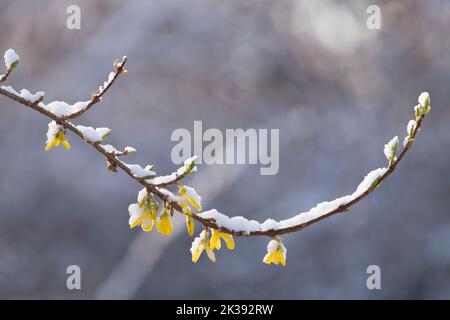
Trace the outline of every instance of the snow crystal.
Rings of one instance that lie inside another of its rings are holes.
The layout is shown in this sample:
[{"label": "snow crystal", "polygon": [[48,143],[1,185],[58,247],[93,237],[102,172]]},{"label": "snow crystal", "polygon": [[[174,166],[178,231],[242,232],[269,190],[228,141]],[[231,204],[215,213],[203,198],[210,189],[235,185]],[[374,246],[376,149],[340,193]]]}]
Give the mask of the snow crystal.
[{"label": "snow crystal", "polygon": [[361,195],[371,187],[380,177],[386,173],[388,169],[386,168],[378,168],[368,173],[363,180],[358,186],[356,190],[351,196],[352,200],[360,196]]},{"label": "snow crystal", "polygon": [[115,147],[109,144],[104,145],[102,144],[101,146],[107,153],[116,154],[120,153]]},{"label": "snow crystal", "polygon": [[19,94],[15,89],[10,86],[1,86],[2,89],[9,92],[10,93],[20,97],[31,102],[35,102],[40,100],[45,94],[45,92],[39,91],[34,94],[33,94],[29,91],[26,89],[22,89]]},{"label": "snow crystal", "polygon": [[108,80],[104,82],[102,86],[99,87],[99,91],[100,93],[113,81],[115,74],[114,72],[110,72],[108,76]]},{"label": "snow crystal", "polygon": [[63,130],[63,127],[59,125],[54,121],[51,121],[48,125],[47,138],[47,142],[45,143],[49,144],[55,137],[59,132]]},{"label": "snow crystal", "polygon": [[423,92],[419,95],[418,102],[419,102],[421,106],[425,106],[426,102],[429,101],[430,97],[428,92]]},{"label": "snow crystal", "polygon": [[173,174],[163,176],[159,176],[152,179],[151,182],[152,184],[156,185],[167,184],[177,179],[178,177],[177,173],[171,173]]},{"label": "snow crystal", "polygon": [[407,147],[406,146],[409,142],[410,139],[409,136],[406,136],[403,141],[403,147]]},{"label": "snow crystal", "polygon": [[80,102],[76,102],[75,104],[71,105],[66,102],[62,101],[54,101],[46,105],[42,103],[40,106],[59,117],[66,116],[70,115],[86,108],[90,101]]},{"label": "snow crystal", "polygon": [[147,192],[146,188],[144,188],[139,191],[137,199],[139,204],[143,202],[147,196],[148,195]]},{"label": "snow crystal", "polygon": [[389,160],[395,157],[399,142],[398,136],[396,136],[390,140],[384,147],[384,153],[387,159]]},{"label": "snow crystal", "polygon": [[272,219],[268,219],[262,223],[261,226],[261,231],[265,231],[275,229],[278,223],[276,220]]},{"label": "snow crystal", "polygon": [[198,194],[194,188],[185,185],[183,186],[186,191],[186,197],[190,197],[191,198],[201,207],[201,198]]},{"label": "snow crystal", "polygon": [[80,125],[79,125],[75,127],[81,132],[85,139],[86,139],[91,142],[95,142],[94,143],[103,141],[103,140],[111,131],[111,129],[107,128],[98,128],[94,129],[93,127],[87,127]]},{"label": "snow crystal", "polygon": [[416,127],[417,124],[415,120],[410,120],[408,123],[407,128],[407,132],[409,136],[411,136]]},{"label": "snow crystal", "polygon": [[286,248],[281,241],[276,240],[272,240],[268,243],[267,248],[267,250],[268,252],[272,252],[278,250],[278,248],[281,248],[282,251],[285,256],[287,252],[287,250]]},{"label": "snow crystal", "polygon": [[[194,156],[184,161],[184,165],[177,170],[177,171],[165,176],[159,176],[152,179],[151,183],[157,185],[164,184],[168,184],[175,180],[179,177],[185,175],[190,167],[198,158],[197,156]],[[197,168],[198,167],[194,167],[191,172],[196,172]]]},{"label": "snow crystal", "polygon": [[145,169],[140,166],[141,165],[135,164],[125,164],[130,170],[133,176],[134,176],[137,178],[146,178],[150,177],[155,176],[155,172],[146,168]]},{"label": "snow crystal", "polygon": [[248,234],[252,232],[261,230],[260,225],[257,221],[253,220],[249,220],[241,216],[233,217],[231,218],[219,212],[215,209],[210,210],[202,212],[197,215],[205,219],[213,219],[218,227],[245,233]]},{"label": "snow crystal", "polygon": [[18,54],[12,49],[9,49],[5,52],[4,57],[5,65],[7,69],[10,69],[12,65],[20,60],[20,58]]},{"label": "snow crystal", "polygon": [[264,231],[282,229],[291,227],[307,223],[331,212],[345,205],[359,197],[372,187],[375,182],[383,175],[387,172],[387,168],[378,168],[368,173],[352,194],[341,197],[331,201],[321,202],[306,212],[301,213],[291,218],[279,221],[268,219],[262,224],[254,220],[249,220],[243,217],[235,217],[231,218],[221,213],[214,209],[197,214],[204,219],[213,219],[219,228],[224,228],[240,232],[241,231],[247,234],[256,231]]},{"label": "snow crystal", "polygon": [[207,242],[207,235],[205,230],[203,230],[199,235],[197,238],[196,236],[192,243],[190,251],[193,256],[194,254],[199,247],[203,247],[205,242],[206,240]]},{"label": "snow crystal", "polygon": [[126,147],[125,147],[124,151],[129,154],[136,153],[137,151],[135,148],[128,146]]},{"label": "snow crystal", "polygon": [[179,201],[179,197],[174,194],[170,191],[166,189],[162,188],[155,188],[159,191],[164,195],[168,197],[170,201],[178,203]]}]

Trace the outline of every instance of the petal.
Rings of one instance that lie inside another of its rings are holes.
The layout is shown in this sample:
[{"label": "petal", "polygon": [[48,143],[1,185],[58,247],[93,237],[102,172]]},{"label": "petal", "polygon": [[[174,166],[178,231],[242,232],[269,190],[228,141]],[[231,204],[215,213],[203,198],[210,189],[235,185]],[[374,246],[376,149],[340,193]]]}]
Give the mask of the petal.
[{"label": "petal", "polygon": [[129,223],[131,229],[136,227],[141,221],[141,217],[139,215],[135,214],[131,215],[130,214]]},{"label": "petal", "polygon": [[153,226],[153,220],[149,217],[151,216],[146,216],[146,217],[142,219],[141,226],[142,230],[146,232],[148,232],[152,230]]},{"label": "petal", "polygon": [[188,200],[194,208],[198,211],[202,211],[202,209],[200,205],[191,197],[188,197]]},{"label": "petal", "polygon": [[63,137],[61,140],[61,143],[65,149],[68,149],[66,150],[70,149],[71,145],[70,144],[64,136]]},{"label": "petal", "polygon": [[192,217],[188,216],[186,216],[186,224],[189,236],[193,236],[194,232],[195,225],[193,220]]},{"label": "petal", "polygon": [[204,247],[205,246],[201,245],[198,247],[197,248],[192,255],[192,261],[196,264],[199,259],[204,249]]},{"label": "petal", "polygon": [[219,232],[215,230],[212,230],[212,235],[210,239],[210,249],[215,249],[219,250],[221,248],[221,244]]},{"label": "petal", "polygon": [[55,145],[55,139],[54,139],[48,143],[45,148],[46,153],[47,152],[51,150]]},{"label": "petal", "polygon": [[159,231],[164,235],[170,235],[173,231],[173,226],[170,218],[168,214],[167,213],[163,213],[160,218],[160,226]]},{"label": "petal", "polygon": [[228,249],[231,250],[233,250],[235,247],[235,243],[233,238],[232,235],[222,232],[221,231],[220,235],[224,240]]},{"label": "petal", "polygon": [[274,262],[274,260],[275,252],[271,251],[273,252],[268,252],[265,256],[263,260],[264,263],[269,264]]},{"label": "petal", "polygon": [[214,250],[212,250],[208,248],[206,248],[206,252],[208,256],[208,257],[212,262],[216,262],[216,257],[213,251]]}]

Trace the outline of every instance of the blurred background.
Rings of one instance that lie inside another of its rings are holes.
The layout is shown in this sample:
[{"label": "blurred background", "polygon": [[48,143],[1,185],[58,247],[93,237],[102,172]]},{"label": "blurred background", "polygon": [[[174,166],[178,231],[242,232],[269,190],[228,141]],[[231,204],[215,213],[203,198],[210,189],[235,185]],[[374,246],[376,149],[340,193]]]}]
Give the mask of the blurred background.
[{"label": "blurred background", "polygon": [[[0,96],[0,298],[131,299],[191,298],[306,299],[450,298],[450,161],[450,89],[450,2],[444,0],[408,1],[199,0],[121,1],[50,1],[0,0],[0,52],[13,48],[21,55],[21,64],[7,83],[18,89],[45,90],[47,102],[55,100],[86,101],[111,70],[114,59],[129,56],[128,72],[99,105],[76,122],[87,126],[109,126],[114,131],[108,141],[118,147],[133,145],[139,153],[127,162],[156,165],[159,173],[169,173],[176,168],[170,159],[172,131],[177,128],[193,129],[193,120],[203,120],[203,128],[280,128],[280,169],[277,175],[261,176],[257,165],[199,166],[199,172],[186,182],[202,194],[205,208],[263,221],[267,218],[283,219],[304,211],[317,203],[351,193],[368,171],[386,165],[382,146],[396,134],[403,139],[420,91],[430,91],[432,112],[409,154],[389,181],[348,213],[328,219],[301,232],[283,237],[288,250],[287,267],[266,266],[262,262],[267,243],[266,238],[237,239],[235,251],[220,250],[215,265],[203,257],[194,265],[189,250],[192,240],[186,233],[183,221],[176,218],[176,232],[170,237],[128,229],[128,205],[135,200],[139,187],[123,174],[106,171],[105,161],[88,146],[68,134],[72,147],[69,153],[60,149],[44,152],[48,119]],[[73,264],[81,266],[82,290],[66,289],[66,267]],[[73,3],[81,7],[81,31],[66,28],[67,7]],[[381,9],[381,30],[369,30],[366,25],[368,5],[377,4]],[[367,290],[367,266],[378,265],[381,269],[381,290]]]}]

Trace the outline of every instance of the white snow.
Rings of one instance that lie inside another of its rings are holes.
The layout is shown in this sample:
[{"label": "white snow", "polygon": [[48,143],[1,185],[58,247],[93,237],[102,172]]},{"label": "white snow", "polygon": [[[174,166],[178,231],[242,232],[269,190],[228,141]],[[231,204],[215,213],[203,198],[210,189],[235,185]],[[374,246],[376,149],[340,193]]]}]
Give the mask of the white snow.
[{"label": "white snow", "polygon": [[143,213],[144,209],[140,208],[138,204],[136,203],[132,203],[134,204],[130,204],[128,209],[129,213],[130,216],[135,214],[140,215]]},{"label": "white snow", "polygon": [[215,209],[210,210],[202,212],[197,215],[205,219],[213,219],[218,227],[245,233],[245,234],[249,234],[250,232],[257,231],[261,230],[259,222],[253,220],[249,220],[241,216],[233,217],[231,218],[219,212]]},{"label": "white snow", "polygon": [[147,194],[147,190],[148,189],[144,188],[140,190],[138,194],[137,201],[138,199],[138,204],[140,204],[147,198],[148,192]]},{"label": "white snow", "polygon": [[179,197],[175,195],[175,194],[168,190],[163,188],[156,188],[156,189],[169,198],[170,201],[178,203],[179,201]]},{"label": "white snow", "polygon": [[389,160],[394,159],[398,148],[399,142],[398,136],[396,136],[390,140],[384,147],[384,153],[387,159]]},{"label": "white snow", "polygon": [[47,144],[51,142],[59,132],[63,130],[63,127],[59,125],[54,121],[52,121],[48,124],[47,139]]},{"label": "white snow", "polygon": [[20,97],[31,102],[35,102],[40,100],[45,94],[45,92],[41,91],[39,91],[34,94],[33,94],[29,91],[26,89],[21,89],[20,93],[16,91],[13,87],[9,86],[1,86],[2,89],[9,92],[10,93]]},{"label": "white snow", "polygon": [[403,147],[407,147],[406,146],[408,143],[410,139],[409,136],[406,136],[403,141]]},{"label": "white snow", "polygon": [[109,144],[104,145],[103,143],[101,146],[107,153],[116,154],[120,153],[115,147]]},{"label": "white snow", "polygon": [[279,221],[268,219],[262,224],[254,220],[249,220],[243,217],[235,217],[231,218],[219,212],[215,209],[214,209],[197,214],[202,218],[215,220],[218,227],[245,233],[246,234],[255,231],[262,231],[282,229],[304,224],[321,217],[358,198],[365,192],[370,189],[379,178],[386,173],[387,168],[379,168],[368,173],[352,194],[341,197],[331,201],[326,201],[318,204],[308,211],[299,214],[291,218]]},{"label": "white snow", "polygon": [[202,207],[201,202],[201,198],[198,194],[194,188],[185,185],[183,186],[186,191],[186,195],[181,198],[180,197],[180,202],[184,200],[187,200],[188,197],[192,198],[200,207]]},{"label": "white snow", "polygon": [[112,129],[106,128],[98,128],[94,129],[93,127],[87,127],[80,125],[76,126],[76,128],[81,132],[85,139],[91,142],[97,143],[103,141],[106,136],[110,134],[111,130]]},{"label": "white snow", "polygon": [[126,146],[124,150],[126,153],[131,154],[135,153],[138,151],[134,148],[129,146]]},{"label": "white snow", "polygon": [[267,248],[267,252],[269,253],[275,251],[279,248],[281,248],[284,255],[286,255],[287,251],[286,247],[285,247],[281,241],[276,240],[272,240],[268,243]]},{"label": "white snow", "polygon": [[411,136],[415,129],[417,124],[415,120],[410,120],[407,125],[407,132],[409,136]]},{"label": "white snow", "polygon": [[[192,163],[196,161],[198,158],[197,156],[193,156],[185,161],[183,166],[178,169],[177,171],[165,176],[159,176],[152,179],[151,183],[155,185],[165,184],[169,184],[173,181],[175,181],[178,177],[183,176],[187,173],[188,170]],[[196,172],[197,168],[196,166],[192,169],[191,173]]]},{"label": "white snow", "polygon": [[90,101],[78,102],[74,103],[76,104],[71,105],[66,102],[62,101],[54,101],[50,103],[46,105],[46,104],[41,103],[40,106],[59,117],[66,116],[70,115],[79,111],[83,109],[88,105]]},{"label": "white snow", "polygon": [[130,170],[133,176],[134,176],[137,178],[148,178],[156,175],[154,171],[150,170],[147,168],[143,169],[140,165],[136,164],[125,164]]},{"label": "white snow", "polygon": [[108,76],[108,80],[104,82],[102,86],[99,87],[99,93],[100,93],[113,81],[115,74],[114,72],[110,72]]},{"label": "white snow", "polygon": [[10,69],[12,65],[20,60],[20,58],[18,54],[12,49],[9,49],[5,52],[4,57],[5,65],[7,69]]},{"label": "white snow", "polygon": [[419,96],[418,101],[421,106],[425,106],[425,105],[427,101],[429,102],[430,97],[428,92],[422,92]]},{"label": "white snow", "polygon": [[205,230],[203,230],[199,235],[197,238],[196,236],[192,243],[190,251],[191,251],[192,256],[196,252],[199,247],[201,251],[202,250],[206,248],[204,248],[204,243],[207,243],[208,239],[207,240],[207,235]]}]

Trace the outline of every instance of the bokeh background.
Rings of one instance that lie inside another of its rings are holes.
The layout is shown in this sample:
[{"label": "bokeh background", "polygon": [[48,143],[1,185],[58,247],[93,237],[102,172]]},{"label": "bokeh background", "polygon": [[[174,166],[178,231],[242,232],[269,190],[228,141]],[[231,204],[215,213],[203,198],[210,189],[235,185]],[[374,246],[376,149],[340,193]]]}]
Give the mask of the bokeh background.
[{"label": "bokeh background", "polygon": [[[450,115],[450,2],[445,0],[413,1],[196,0],[133,1],[105,0],[88,1],[0,0],[0,52],[12,47],[22,56],[21,64],[9,81],[16,89],[46,90],[46,101],[61,100],[72,102],[88,99],[111,69],[114,58],[129,56],[129,72],[95,108],[78,121],[87,126],[108,126],[114,130],[108,142],[120,147],[131,144],[140,152],[128,162],[154,163],[160,173],[172,172],[170,135],[175,128],[193,129],[193,120],[202,120],[204,128],[280,128],[280,170],[276,176],[259,176],[259,166],[199,166],[199,172],[188,181],[204,196],[204,207],[263,221],[268,217],[282,219],[311,208],[315,203],[351,193],[368,171],[385,165],[382,145],[395,135],[404,136],[420,91],[430,91],[433,110],[411,152],[392,177],[372,195],[349,212],[314,225],[303,232],[286,236],[284,242],[288,249],[288,264],[284,268],[262,264],[267,238],[236,239],[237,247],[233,252],[222,250],[215,265],[204,257],[194,266],[189,250],[192,239],[187,236],[182,221],[177,220],[177,232],[170,238],[129,229],[127,206],[134,201],[139,187],[124,175],[107,172],[103,158],[71,135],[72,150],[44,152],[47,119],[0,96],[0,298],[127,299],[199,298],[302,299],[450,298],[450,199],[449,195]],[[82,291],[66,289],[66,268],[73,263],[82,269]],[[82,7],[82,30],[66,29],[66,7],[72,4]],[[382,30],[369,30],[366,26],[368,4],[379,4],[382,16]],[[381,290],[366,289],[366,267],[373,264],[381,266]]]}]

